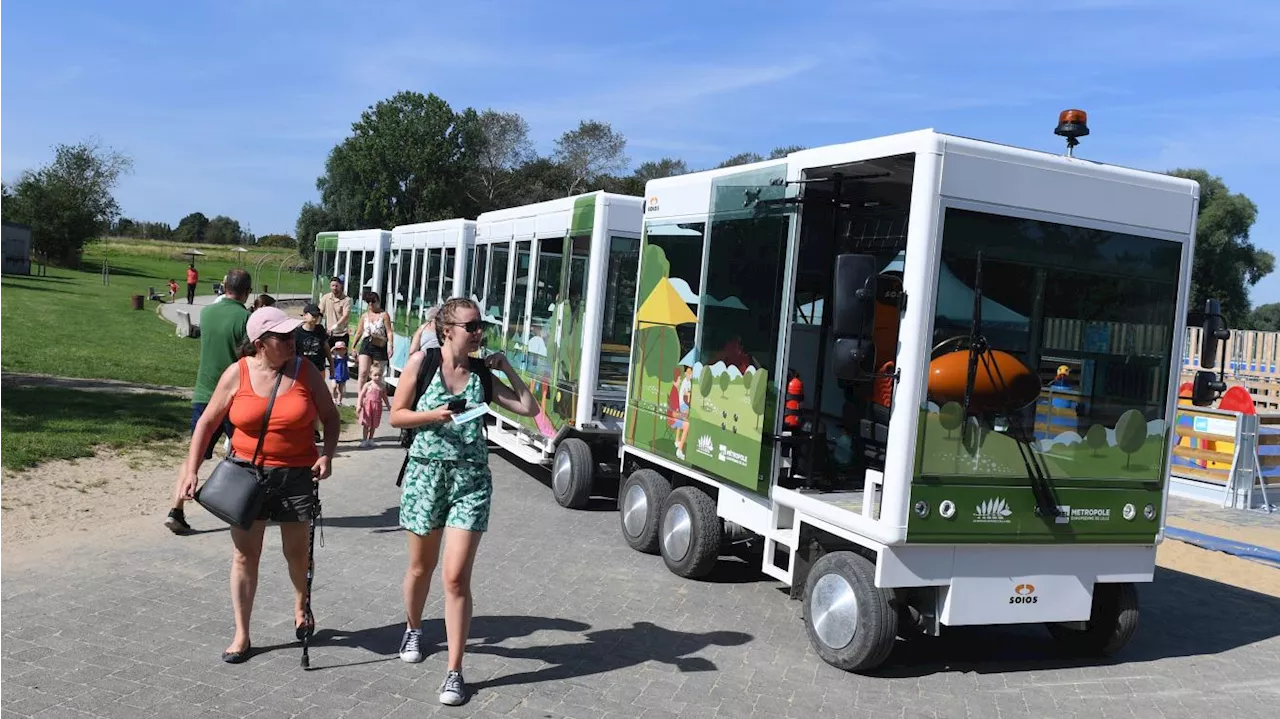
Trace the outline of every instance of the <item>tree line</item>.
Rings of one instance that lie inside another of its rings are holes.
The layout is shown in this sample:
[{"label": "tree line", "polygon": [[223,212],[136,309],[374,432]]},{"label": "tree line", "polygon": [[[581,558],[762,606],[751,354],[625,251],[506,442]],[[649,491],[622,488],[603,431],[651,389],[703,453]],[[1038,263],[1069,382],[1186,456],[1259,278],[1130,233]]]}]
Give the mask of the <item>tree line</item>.
[{"label": "tree line", "polygon": [[[456,112],[439,96],[405,91],[367,108],[352,126],[352,132],[329,152],[322,177],[317,178],[318,201],[304,203],[296,223],[296,240],[284,234],[257,238],[232,217],[190,213],[175,226],[125,218],[113,193],[121,178],[133,171],[133,160],[94,139],[55,146],[50,163],[21,173],[12,183],[2,183],[3,219],[32,227],[34,249],[59,266],[76,267],[85,242],[112,234],[191,242],[297,247],[299,254],[310,260],[317,232],[376,228],[459,217],[474,217],[484,211],[598,190],[641,196],[648,180],[697,171],[681,158],[666,157],[632,166],[625,137],[602,120],[584,120],[557,138],[550,154],[542,156],[533,148],[527,121],[517,113],[466,108]],[[1257,215],[1257,207],[1246,195],[1231,192],[1223,180],[1203,169],[1174,169],[1171,174],[1196,180],[1201,188],[1191,293],[1192,307],[1201,306],[1207,297],[1219,298],[1232,328],[1280,330],[1280,302],[1251,309],[1248,290],[1274,270],[1275,257],[1252,241],[1249,234]],[[733,166],[786,155],[803,147],[783,145],[764,155],[749,151],[724,159],[717,167]]]},{"label": "tree line", "polygon": [[[642,196],[647,180],[695,172],[686,161],[672,156],[644,162],[632,169],[625,136],[605,121],[587,119],[559,135],[549,155],[540,155],[531,143],[529,123],[518,113],[467,108],[456,111],[438,95],[404,91],[367,108],[352,126],[352,133],[330,150],[322,176],[315,181],[320,200],[303,204],[295,229],[300,253],[310,256],[317,232],[377,228],[460,217],[474,217],[483,212],[599,190]],[[718,168],[764,160],[764,156],[749,151],[726,159]],[[802,147],[787,146],[774,149],[768,157],[781,157]]]}]

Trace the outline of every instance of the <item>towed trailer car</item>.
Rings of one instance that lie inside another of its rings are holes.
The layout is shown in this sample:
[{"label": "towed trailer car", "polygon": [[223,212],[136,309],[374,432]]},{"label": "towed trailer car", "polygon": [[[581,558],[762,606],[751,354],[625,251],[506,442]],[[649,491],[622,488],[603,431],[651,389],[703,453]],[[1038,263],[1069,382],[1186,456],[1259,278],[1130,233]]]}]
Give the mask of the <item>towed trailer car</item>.
[{"label": "towed trailer car", "polygon": [[[376,291],[384,300],[390,257],[389,251],[392,233],[384,230],[357,230],[318,233],[315,242],[312,299],[318,302],[320,297],[328,291],[331,277],[340,276],[345,278],[345,292],[353,298],[349,325],[354,329],[361,315],[367,308],[362,296],[366,290]],[[351,354],[355,355],[354,347]]]},{"label": "towed trailer car", "polygon": [[407,362],[410,339],[424,320],[427,310],[454,296],[474,296],[474,289],[468,284],[475,253],[475,221],[463,219],[446,220],[397,226],[392,229],[389,250],[390,257],[386,306],[396,330],[395,352],[390,359],[386,381],[395,388],[400,373]]},{"label": "towed trailer car", "polygon": [[598,192],[480,214],[476,221],[473,297],[478,300],[485,323],[485,351],[503,351],[533,392],[541,410],[534,418],[519,417],[497,408],[489,409],[494,420],[489,439],[529,464],[552,464],[553,494],[560,505],[579,509],[588,503],[597,474],[616,473],[627,373],[639,253],[642,198]]},{"label": "towed trailer car", "polygon": [[[793,152],[785,158],[648,182],[621,462],[620,523],[625,540],[637,551],[660,554],[670,571],[685,577],[705,576],[728,543],[746,538],[762,545],[761,569],[802,600],[805,627],[814,650],[828,663],[849,671],[869,671],[884,662],[897,636],[939,632],[942,626],[1045,623],[1053,637],[1074,651],[1112,653],[1131,638],[1139,612],[1135,583],[1151,582],[1165,517],[1169,450],[1187,313],[1199,187],[1190,180],[926,131]],[[1209,372],[1197,381],[1196,404],[1207,404],[1223,385]],[[1059,127],[1074,147],[1082,113]],[[1205,337],[1226,335],[1212,307]]]}]

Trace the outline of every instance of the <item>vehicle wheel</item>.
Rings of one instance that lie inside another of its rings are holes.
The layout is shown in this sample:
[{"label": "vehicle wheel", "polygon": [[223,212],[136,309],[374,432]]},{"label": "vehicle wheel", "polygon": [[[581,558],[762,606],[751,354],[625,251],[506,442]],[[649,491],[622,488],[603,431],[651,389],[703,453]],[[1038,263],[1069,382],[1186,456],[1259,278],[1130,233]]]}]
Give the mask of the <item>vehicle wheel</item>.
[{"label": "vehicle wheel", "polygon": [[623,535],[630,547],[642,553],[653,554],[659,553],[661,511],[672,489],[669,481],[653,469],[641,469],[632,473],[624,482],[619,492],[618,502],[620,521]]},{"label": "vehicle wheel", "polygon": [[555,499],[562,507],[578,509],[585,508],[589,501],[595,465],[590,447],[582,439],[568,438],[559,443],[555,454],[552,473],[552,488]]},{"label": "vehicle wheel", "polygon": [[806,581],[804,607],[805,626],[811,644],[818,655],[829,664],[845,671],[855,672],[875,669],[887,659],[895,644],[899,614],[891,603],[893,590],[877,588],[874,583],[875,567],[871,561],[854,552],[840,551],[823,555],[813,566]]},{"label": "vehicle wheel", "polygon": [[1137,629],[1139,612],[1138,597],[1135,585],[1131,583],[1095,584],[1090,618],[1086,623],[1086,629],[1075,629],[1063,624],[1047,623],[1048,631],[1068,653],[1087,656],[1109,656],[1120,650],[1130,641]]},{"label": "vehicle wheel", "polygon": [[660,550],[665,563],[673,573],[686,578],[699,578],[709,574],[718,559],[721,542],[721,529],[715,502],[705,491],[693,486],[685,486],[673,490],[666,498],[662,506],[660,529]]}]

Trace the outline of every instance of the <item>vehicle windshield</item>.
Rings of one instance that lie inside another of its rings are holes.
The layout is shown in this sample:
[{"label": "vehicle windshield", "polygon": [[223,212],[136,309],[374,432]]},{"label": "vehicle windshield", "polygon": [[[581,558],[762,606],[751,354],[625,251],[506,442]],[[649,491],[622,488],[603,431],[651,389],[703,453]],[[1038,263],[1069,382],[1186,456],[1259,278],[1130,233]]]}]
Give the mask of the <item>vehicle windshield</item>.
[{"label": "vehicle windshield", "polygon": [[[953,208],[945,212],[940,271],[937,282],[930,384],[922,411],[918,471],[921,477],[969,476],[1026,480],[1029,472],[1022,452],[1033,449],[1054,483],[1074,479],[1159,480],[1163,472],[1170,370],[1178,366],[1171,358],[1183,245],[1172,241]],[[968,339],[973,329],[976,306],[981,308],[977,331],[990,349],[990,371],[982,364],[968,388],[973,406],[967,413],[954,384],[945,387],[943,372],[968,367]],[[1010,406],[1000,407],[991,397],[1016,384],[1024,388]]]}]

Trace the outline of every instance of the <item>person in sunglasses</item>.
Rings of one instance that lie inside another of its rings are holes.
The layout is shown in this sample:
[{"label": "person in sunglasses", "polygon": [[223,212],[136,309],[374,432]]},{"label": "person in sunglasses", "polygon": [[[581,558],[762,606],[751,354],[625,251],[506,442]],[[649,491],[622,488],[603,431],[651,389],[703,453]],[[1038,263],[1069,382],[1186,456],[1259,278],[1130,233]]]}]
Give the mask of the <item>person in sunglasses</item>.
[{"label": "person in sunglasses", "polygon": [[[482,415],[456,423],[454,417],[486,403],[485,386],[491,386],[492,400],[513,413],[532,418],[540,410],[532,394],[502,353],[493,354],[480,361],[469,356],[481,350],[484,328],[477,303],[465,298],[452,298],[442,306],[434,319],[439,347],[413,353],[400,377],[390,416],[392,427],[416,429],[405,465],[399,522],[407,532],[409,560],[403,585],[407,622],[399,653],[404,662],[422,662],[421,621],[431,576],[438,562],[442,538],[445,544],[443,575],[448,662],[446,677],[441,688],[440,701],[447,705],[464,704],[470,696],[460,671],[472,614],[471,576],[480,538],[488,528],[493,487]],[[426,389],[417,392],[420,370],[428,360],[438,369],[422,380]],[[509,384],[491,375],[494,370],[502,372]]]}]

